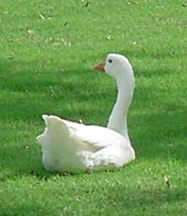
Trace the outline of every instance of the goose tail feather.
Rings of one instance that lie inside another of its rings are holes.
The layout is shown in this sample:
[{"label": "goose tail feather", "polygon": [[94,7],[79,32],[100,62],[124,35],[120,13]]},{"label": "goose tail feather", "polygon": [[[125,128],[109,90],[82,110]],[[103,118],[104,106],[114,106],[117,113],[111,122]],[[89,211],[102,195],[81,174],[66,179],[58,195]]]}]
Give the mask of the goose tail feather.
[{"label": "goose tail feather", "polygon": [[[52,139],[57,142],[59,141],[62,142],[65,138],[65,137],[69,136],[69,130],[67,126],[66,125],[63,120],[56,116],[50,115],[42,115],[42,117],[45,123],[46,127],[43,133],[37,137],[37,142],[41,145],[43,145],[48,141]],[[60,140],[59,138],[60,136]]]}]

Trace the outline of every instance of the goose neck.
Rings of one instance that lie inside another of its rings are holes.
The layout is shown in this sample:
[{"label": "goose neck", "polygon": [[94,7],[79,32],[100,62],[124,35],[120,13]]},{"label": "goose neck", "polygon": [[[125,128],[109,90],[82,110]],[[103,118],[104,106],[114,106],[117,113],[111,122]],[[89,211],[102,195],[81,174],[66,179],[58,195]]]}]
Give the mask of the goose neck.
[{"label": "goose neck", "polygon": [[134,87],[134,80],[126,77],[125,79],[121,79],[117,80],[117,84],[118,90],[117,99],[110,116],[108,124],[108,128],[110,128],[114,130],[127,137],[128,137],[127,117],[128,109],[132,99]]}]

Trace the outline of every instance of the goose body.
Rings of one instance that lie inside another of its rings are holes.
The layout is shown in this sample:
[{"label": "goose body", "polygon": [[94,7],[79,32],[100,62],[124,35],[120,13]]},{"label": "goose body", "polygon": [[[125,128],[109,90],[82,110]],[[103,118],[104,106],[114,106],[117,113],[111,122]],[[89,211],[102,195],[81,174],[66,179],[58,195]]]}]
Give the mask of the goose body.
[{"label": "goose body", "polygon": [[127,125],[127,112],[133,95],[134,85],[134,77],[131,65],[125,57],[117,54],[109,54],[104,62],[98,64],[95,68],[98,70],[104,71],[109,75],[116,79],[118,88],[118,96],[108,123],[107,128],[94,125],[86,125],[77,123],[62,119],[59,117],[52,115],[43,115],[42,118],[44,119],[46,127],[43,133],[37,137],[37,141],[41,145],[42,153],[42,160],[45,168],[50,171],[65,172],[78,173],[88,171],[92,171],[113,169],[121,167],[126,164],[135,159],[135,153],[128,136]]}]

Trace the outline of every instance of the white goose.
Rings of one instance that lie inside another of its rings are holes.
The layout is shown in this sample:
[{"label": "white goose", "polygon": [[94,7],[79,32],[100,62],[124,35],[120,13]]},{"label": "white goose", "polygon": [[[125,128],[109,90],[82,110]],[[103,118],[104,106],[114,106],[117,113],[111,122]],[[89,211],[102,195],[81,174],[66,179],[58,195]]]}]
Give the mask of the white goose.
[{"label": "white goose", "polygon": [[106,57],[105,61],[95,66],[95,69],[102,71],[111,76],[117,81],[118,93],[116,104],[115,104],[108,123],[107,128],[104,127],[87,125],[71,122],[52,115],[44,115],[41,117],[45,120],[46,127],[43,133],[37,137],[37,141],[41,145],[42,153],[42,158],[44,166],[47,170],[52,171],[78,173],[88,171],[107,170],[121,167],[126,164],[135,159],[135,153],[132,147],[128,136],[127,123],[127,112],[132,99],[135,83],[133,70],[127,58],[118,54],[110,54]]}]

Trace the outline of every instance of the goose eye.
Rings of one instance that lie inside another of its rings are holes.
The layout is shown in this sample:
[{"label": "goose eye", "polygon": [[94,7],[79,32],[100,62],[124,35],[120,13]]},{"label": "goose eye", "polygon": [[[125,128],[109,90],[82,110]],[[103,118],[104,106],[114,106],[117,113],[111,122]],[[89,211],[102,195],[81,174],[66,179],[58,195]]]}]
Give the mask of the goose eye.
[{"label": "goose eye", "polygon": [[112,63],[112,59],[109,59],[108,62],[111,63]]}]

